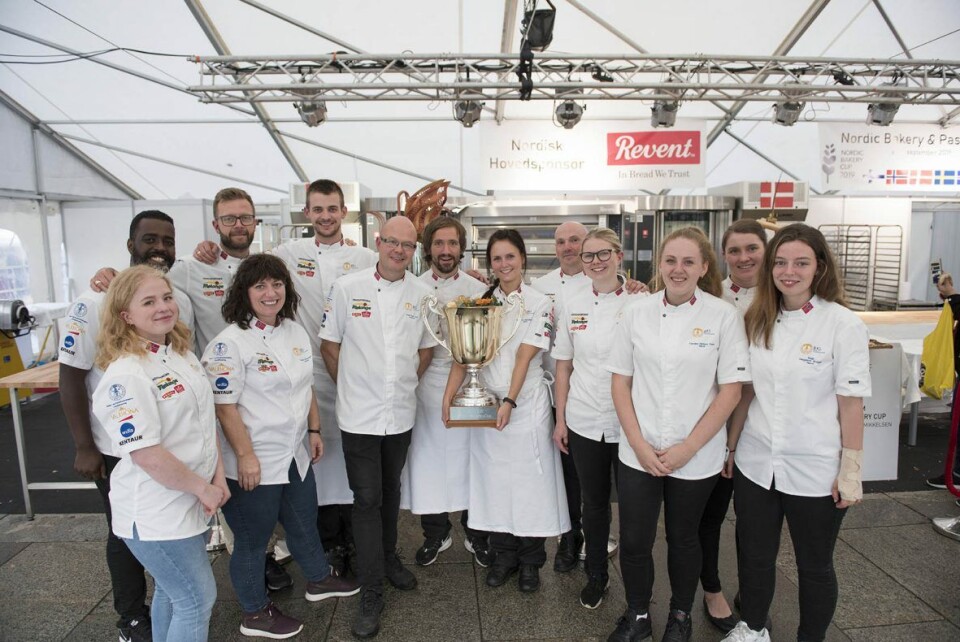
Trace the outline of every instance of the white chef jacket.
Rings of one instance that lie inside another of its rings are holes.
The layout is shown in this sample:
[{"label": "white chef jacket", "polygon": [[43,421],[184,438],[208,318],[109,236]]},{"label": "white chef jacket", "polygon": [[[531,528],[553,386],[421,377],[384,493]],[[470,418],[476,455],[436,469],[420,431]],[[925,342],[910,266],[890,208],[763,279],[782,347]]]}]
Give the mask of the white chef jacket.
[{"label": "white chef jacket", "polygon": [[[88,371],[85,381],[88,400],[92,400],[93,393],[103,375],[103,371],[95,366],[97,351],[97,340],[100,330],[100,315],[107,294],[88,290],[75,301],[66,315],[64,336],[61,341],[58,359],[60,363],[79,369]],[[114,454],[114,443],[110,436],[105,432],[91,406],[90,413],[91,432],[98,451],[105,455],[118,456]],[[173,292],[180,311],[180,317],[191,330],[193,329],[193,317],[192,306],[187,295],[174,287]]]},{"label": "white chef jacket", "polygon": [[620,425],[611,396],[611,373],[601,366],[607,362],[613,342],[615,328],[622,316],[626,304],[639,299],[626,291],[624,278],[620,276],[621,286],[612,293],[598,293],[590,282],[566,294],[555,306],[555,337],[552,355],[555,360],[573,360],[573,366],[565,412],[567,428],[585,438],[599,442],[602,437],[607,444],[619,441]]},{"label": "white chef jacket", "polygon": [[[678,307],[667,303],[665,290],[629,304],[617,329],[606,369],[613,373],[632,377],[632,399],[643,438],[655,449],[664,449],[684,441],[716,397],[720,384],[750,381],[748,351],[742,320],[733,306],[697,288],[692,298]],[[706,478],[719,473],[724,463],[725,431],[721,430],[694,455],[686,465],[670,475],[677,478],[694,480]],[[637,470],[643,470],[625,436],[620,436],[619,461]]]},{"label": "white chef jacket", "polygon": [[199,361],[191,351],[179,356],[171,347],[149,343],[147,355],[122,357],[109,365],[93,394],[93,412],[113,442],[113,450],[121,459],[111,475],[110,501],[113,533],[122,538],[132,538],[134,523],[140,540],[170,540],[188,538],[207,531],[209,521],[196,495],[166,488],[133,462],[130,452],[159,444],[205,481],[212,481],[216,470],[218,456],[213,396]]},{"label": "white chef jacket", "polygon": [[[566,275],[559,267],[548,273],[531,281],[531,287],[550,298],[555,308],[568,293],[578,290],[583,287],[588,287],[591,282],[588,276],[582,271],[574,275]],[[556,364],[549,347],[542,351],[542,367],[544,371],[549,372],[551,377],[556,377]]]},{"label": "white chef jacket", "polygon": [[[469,507],[469,486],[470,430],[448,430],[442,420],[442,401],[452,361],[447,349],[439,345],[434,348],[432,360],[417,389],[417,412],[406,464],[403,470],[401,488],[401,508],[410,510],[415,514],[434,514],[465,509]],[[478,297],[484,293],[488,286],[459,270],[448,278],[438,277],[432,269],[417,277],[436,295],[440,307],[459,296]],[[446,341],[449,337],[446,320],[431,313],[428,319],[437,333]]]},{"label": "white chef jacket", "polygon": [[722,299],[734,306],[742,317],[752,302],[756,293],[756,288],[746,288],[735,284],[729,276],[722,281]]},{"label": "white chef jacket", "polygon": [[[460,296],[475,298],[481,296],[488,287],[481,282],[459,269],[453,276],[446,278],[440,278],[432,269],[417,277],[436,296],[441,308],[448,302]],[[434,349],[428,372],[441,373],[445,379],[449,371],[453,360],[448,350],[441,345],[437,345]],[[449,341],[449,335],[446,318],[431,313],[429,320],[434,330],[445,341]]]},{"label": "white chef jacket", "polygon": [[430,291],[411,274],[392,282],[381,278],[375,266],[342,277],[333,283],[319,334],[320,339],[341,344],[338,369],[336,416],[341,431],[359,434],[384,435],[400,434],[411,429],[415,419],[419,358],[418,350],[438,345],[421,321],[420,308],[421,300]]},{"label": "white chef jacket", "polygon": [[[236,404],[261,467],[261,484],[288,484],[290,463],[295,460],[301,480],[305,479],[311,460],[307,430],[308,416],[313,395],[312,358],[309,338],[303,328],[291,320],[284,320],[277,326],[269,326],[254,318],[246,331],[234,323],[217,335],[203,354],[202,363],[206,371],[216,404]],[[221,430],[221,447],[226,477],[238,480],[237,455]]]},{"label": "white chef jacket", "polygon": [[222,306],[235,273],[243,259],[231,256],[221,249],[217,262],[212,265],[205,264],[190,256],[179,259],[168,272],[168,277],[176,288],[186,294],[192,304],[196,338],[197,354],[202,354],[211,340],[227,326],[222,314]]},{"label": "white chef jacket", "polygon": [[837,396],[868,397],[871,393],[868,329],[857,315],[843,306],[814,296],[803,308],[793,311],[781,310],[772,334],[771,350],[752,344],[749,349],[755,394],[735,454],[736,465],[747,478],[767,489],[775,479],[777,490],[793,495],[817,497],[830,495],[839,471],[841,443]]},{"label": "white chef jacket", "polygon": [[[513,337],[503,345],[494,359],[480,370],[480,377],[483,385],[494,390],[499,397],[505,395],[509,389],[518,350],[522,343],[547,351],[552,340],[554,318],[552,300],[535,289],[522,287],[517,290],[522,296],[524,312],[517,330]],[[540,360],[534,358],[528,368],[526,379],[516,401],[520,405],[520,398],[528,389],[529,385],[540,385],[543,375]],[[516,309],[504,313],[501,322],[501,343],[513,329],[520,310]],[[498,286],[492,295],[506,305],[507,295]]]}]

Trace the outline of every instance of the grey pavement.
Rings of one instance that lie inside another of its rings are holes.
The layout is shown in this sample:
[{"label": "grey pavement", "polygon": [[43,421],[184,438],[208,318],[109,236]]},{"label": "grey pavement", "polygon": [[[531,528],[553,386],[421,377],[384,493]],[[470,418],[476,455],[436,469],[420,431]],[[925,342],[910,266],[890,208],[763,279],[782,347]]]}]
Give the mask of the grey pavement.
[{"label": "grey pavement", "polygon": [[[942,537],[931,529],[929,517],[960,514],[947,491],[928,491],[869,494],[862,504],[848,511],[835,555],[841,598],[827,640],[960,641],[960,542]],[[388,589],[379,641],[605,640],[625,606],[622,580],[617,569],[611,575],[610,593],[596,611],[580,607],[577,596],[586,578],[581,569],[562,575],[551,570],[555,542],[548,543],[549,561],[541,572],[542,588],[533,595],[518,593],[515,578],[503,588],[491,589],[484,584],[485,571],[475,566],[462,545],[463,535],[458,521],[453,518],[455,543],[431,567],[411,567],[419,579],[418,589],[407,593]],[[40,515],[30,523],[21,515],[0,515],[0,642],[112,641],[117,639],[109,578],[104,560],[105,521],[101,514]],[[350,625],[357,607],[356,598],[309,603],[303,599],[305,582],[294,562],[287,567],[295,579],[294,587],[272,595],[282,610],[305,621],[305,630],[296,640],[352,640]],[[799,616],[796,571],[789,535],[785,527],[778,566],[777,586],[772,608],[773,640],[794,640]],[[241,640],[238,609],[229,580],[227,554],[211,555],[219,593],[211,624],[210,640]],[[662,521],[655,549],[657,576],[651,612],[656,640],[663,632],[669,601]],[[732,511],[721,537],[721,577],[730,601],[737,589]],[[405,511],[401,516],[401,546],[408,562],[421,542],[418,520]],[[695,641],[716,641],[723,637],[705,621],[699,591],[693,612]]]}]

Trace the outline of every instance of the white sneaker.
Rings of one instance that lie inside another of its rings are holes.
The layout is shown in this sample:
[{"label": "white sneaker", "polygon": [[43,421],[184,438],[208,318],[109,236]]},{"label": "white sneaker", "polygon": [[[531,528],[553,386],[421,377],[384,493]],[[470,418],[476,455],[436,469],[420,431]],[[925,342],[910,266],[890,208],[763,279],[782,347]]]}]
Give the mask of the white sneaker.
[{"label": "white sneaker", "polygon": [[770,637],[766,628],[756,631],[752,630],[742,619],[722,640],[725,642],[770,642]]}]

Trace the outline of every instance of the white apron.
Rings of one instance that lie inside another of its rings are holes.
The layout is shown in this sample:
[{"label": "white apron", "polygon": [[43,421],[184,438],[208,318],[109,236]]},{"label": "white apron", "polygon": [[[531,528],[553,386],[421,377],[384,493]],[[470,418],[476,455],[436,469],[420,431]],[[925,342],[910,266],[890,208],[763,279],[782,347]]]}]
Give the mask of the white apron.
[{"label": "white apron", "polygon": [[449,368],[428,368],[417,388],[417,418],[412,434],[407,461],[402,473],[401,496],[401,508],[419,515],[458,511],[468,508],[469,490],[470,432],[484,429],[466,428],[447,429],[442,420],[442,400],[449,373]]},{"label": "white apron", "polygon": [[[571,529],[559,453],[551,439],[554,425],[551,415],[551,404],[545,379],[528,377],[517,400],[518,407],[512,411],[510,422],[502,432],[492,428],[469,428],[471,439],[469,474],[470,482],[469,527],[478,530],[510,533],[522,537],[546,537],[559,535]],[[490,391],[502,398],[507,390],[494,388]]]},{"label": "white apron", "polygon": [[323,457],[313,466],[316,482],[318,506],[353,504],[353,494],[349,486],[342,444],[341,432],[336,417],[336,385],[330,377],[320,356],[314,358],[314,382],[318,403],[324,449]]}]

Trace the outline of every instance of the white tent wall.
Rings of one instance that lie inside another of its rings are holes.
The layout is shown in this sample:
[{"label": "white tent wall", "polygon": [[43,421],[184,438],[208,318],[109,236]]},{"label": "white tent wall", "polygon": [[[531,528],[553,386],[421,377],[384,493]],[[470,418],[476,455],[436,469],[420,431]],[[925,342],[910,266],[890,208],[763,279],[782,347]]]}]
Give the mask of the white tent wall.
[{"label": "white tent wall", "polygon": [[[46,201],[0,198],[0,228],[9,230],[17,235],[27,256],[29,270],[30,302],[63,300],[63,274],[60,248],[61,244],[59,203]],[[50,254],[51,258],[48,262],[44,249],[44,236],[42,228],[41,205],[46,213],[47,232],[51,249]],[[53,285],[53,292],[49,289],[51,281]]]},{"label": "white tent wall", "polygon": [[64,241],[69,282],[68,298],[73,299],[89,287],[89,280],[101,267],[112,267],[119,270],[129,266],[129,255],[126,244],[129,234],[129,225],[135,215],[143,210],[159,210],[174,218],[178,256],[189,255],[201,240],[214,240],[215,233],[212,228],[212,200],[162,200],[66,202],[62,204]]}]

